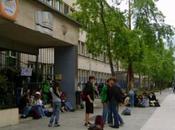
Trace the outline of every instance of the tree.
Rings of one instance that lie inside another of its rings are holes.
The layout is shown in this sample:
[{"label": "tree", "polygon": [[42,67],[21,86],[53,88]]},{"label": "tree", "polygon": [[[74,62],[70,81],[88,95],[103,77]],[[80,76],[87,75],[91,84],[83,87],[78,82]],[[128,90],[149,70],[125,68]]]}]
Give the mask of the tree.
[{"label": "tree", "polygon": [[[134,64],[139,62],[139,63],[143,64],[142,59],[143,61],[144,54],[148,54],[144,52],[146,47],[148,52],[153,50],[153,52],[160,54],[161,52],[158,48],[163,48],[165,47],[165,43],[169,43],[171,42],[171,38],[174,34],[174,32],[171,26],[164,23],[164,17],[162,13],[160,12],[156,6],[155,0],[128,0],[128,10],[126,11],[127,27],[123,33],[125,34],[121,36],[122,37],[118,36],[118,43],[121,43],[117,47],[116,53],[119,52],[119,56],[120,60],[126,62],[128,66],[127,65],[128,75],[128,87],[131,88],[131,85],[134,79],[133,72],[134,74]],[[123,0],[119,2],[123,2],[125,0]],[[119,5],[120,3],[116,0]]]},{"label": "tree", "polygon": [[[114,63],[119,60],[128,67],[126,67],[128,74],[128,88],[130,89],[132,84],[134,80],[134,72],[139,70],[141,73],[145,72],[153,78],[159,77],[163,65],[161,63],[161,67],[158,67],[156,72],[152,64],[159,60],[167,50],[165,48],[165,43],[171,43],[171,38],[174,34],[174,31],[171,26],[165,24],[163,15],[158,9],[155,4],[155,0],[128,0],[128,11],[122,12],[118,6],[122,2],[125,0],[116,0],[117,6],[113,7],[109,6],[106,0],[87,0],[89,1],[81,0],[77,0],[77,4],[79,11],[73,14],[73,17],[81,23],[82,27],[87,33],[87,46],[90,53],[96,56],[103,54],[107,55],[110,64],[111,70],[112,75],[115,76],[114,67]],[[149,59],[149,53],[154,56],[155,55],[160,57],[153,58]],[[141,65],[140,69],[137,69],[138,65]],[[155,77],[154,74],[158,73]]]},{"label": "tree", "polygon": [[74,13],[73,16],[75,19],[81,23],[82,27],[87,33],[87,39],[86,43],[89,51],[92,55],[97,56],[101,54],[103,54],[107,56],[109,60],[112,75],[115,76],[114,63],[114,59],[115,55],[114,50],[116,44],[115,37],[118,32],[125,26],[125,20],[123,14],[119,11],[121,10],[110,7],[106,1],[107,0],[87,0],[89,1],[81,0],[77,0],[77,4],[79,11]]}]

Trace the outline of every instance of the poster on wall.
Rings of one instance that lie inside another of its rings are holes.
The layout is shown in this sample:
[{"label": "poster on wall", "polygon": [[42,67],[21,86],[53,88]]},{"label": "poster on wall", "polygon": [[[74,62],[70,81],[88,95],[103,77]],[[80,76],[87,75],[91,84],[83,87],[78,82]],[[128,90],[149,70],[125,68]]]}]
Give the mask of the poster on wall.
[{"label": "poster on wall", "polygon": [[19,7],[19,3],[18,2],[20,1],[16,0],[0,0],[0,16],[10,20],[15,21],[18,13]]},{"label": "poster on wall", "polygon": [[32,68],[22,68],[21,71],[21,76],[25,76],[28,77],[32,76]]}]

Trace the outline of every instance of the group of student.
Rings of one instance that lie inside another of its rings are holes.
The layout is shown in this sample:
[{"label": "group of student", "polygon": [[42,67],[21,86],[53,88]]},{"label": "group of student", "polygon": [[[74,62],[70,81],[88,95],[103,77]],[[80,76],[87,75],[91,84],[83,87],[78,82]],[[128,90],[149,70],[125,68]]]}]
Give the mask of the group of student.
[{"label": "group of student", "polygon": [[143,92],[143,93],[139,95],[138,96],[136,92],[131,89],[129,92],[130,93],[126,96],[128,96],[130,101],[129,102],[127,105],[133,107],[144,107],[142,108],[147,107],[160,107],[159,101],[158,101],[154,92],[149,93]]},{"label": "group of student", "polygon": [[81,96],[83,101],[85,101],[85,123],[84,125],[88,127],[89,126],[88,130],[103,130],[104,126],[104,124],[109,124],[110,127],[115,128],[119,128],[119,127],[124,125],[124,122],[119,113],[119,105],[122,104],[126,107],[122,113],[124,115],[131,115],[131,110],[127,107],[160,107],[160,105],[157,99],[155,94],[152,92],[149,94],[145,92],[143,94],[139,95],[132,89],[127,93],[125,93],[121,90],[120,86],[117,81],[116,78],[109,78],[103,86],[101,90],[100,95],[101,101],[103,105],[103,111],[101,117],[100,115],[96,116],[95,122],[93,125],[90,121],[90,114],[93,114],[94,110],[93,106],[94,100],[94,95],[95,91],[94,87],[95,81],[95,77],[91,76],[90,75],[89,79],[84,88]]},{"label": "group of student", "polygon": [[[29,90],[21,97],[19,108],[20,108],[21,118],[26,118],[30,116],[31,116],[35,119],[39,119],[45,117],[49,117],[51,118],[48,126],[51,127],[53,126],[56,127],[60,126],[59,123],[60,112],[70,111],[74,111],[74,110],[71,103],[67,100],[66,95],[61,89],[60,85],[58,82],[54,82],[50,85],[49,90],[50,98],[47,98],[48,100],[52,100],[51,101],[46,103],[46,101],[42,98],[47,96],[46,95],[46,93],[45,93],[43,94],[42,88],[40,91],[35,91],[34,93]],[[49,103],[51,103],[52,109],[52,111],[50,108],[46,109],[45,105]],[[45,96],[42,95],[44,95],[45,94]]]},{"label": "group of student", "polygon": [[[90,113],[91,115],[94,111],[93,105],[94,99],[94,89],[95,77],[91,76],[90,76],[88,81],[83,90],[82,98],[85,102],[85,124],[83,125],[88,126],[89,126],[89,130],[102,130],[104,126],[104,124],[108,123],[112,128],[118,128],[124,124],[123,120],[118,112],[119,104],[123,102],[124,95],[123,94],[115,78],[111,78],[106,81],[106,83],[102,89],[101,94],[100,94],[103,105],[103,113],[100,119],[100,116],[97,116],[97,119],[95,125],[92,125],[90,121]],[[101,122],[100,120],[101,118]],[[101,123],[102,122],[104,123]]]},{"label": "group of student", "polygon": [[45,116],[46,116],[48,111],[44,108],[43,102],[41,98],[41,93],[38,91],[35,92],[34,95],[30,95],[30,91],[27,91],[21,99],[20,102],[21,105],[20,106],[21,117],[24,118],[25,118],[31,115],[36,119],[41,118]]}]

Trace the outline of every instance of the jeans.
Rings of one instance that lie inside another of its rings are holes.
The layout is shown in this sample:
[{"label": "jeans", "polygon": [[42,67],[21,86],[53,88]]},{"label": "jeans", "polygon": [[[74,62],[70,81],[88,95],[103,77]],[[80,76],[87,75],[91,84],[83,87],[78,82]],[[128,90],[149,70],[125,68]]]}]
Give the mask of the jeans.
[{"label": "jeans", "polygon": [[50,120],[50,124],[54,124],[52,123],[58,124],[59,122],[60,110],[61,106],[61,102],[53,102],[53,113]]},{"label": "jeans", "polygon": [[103,114],[103,119],[104,123],[106,123],[108,115],[108,107],[107,103],[103,103],[103,111],[102,116]]},{"label": "jeans", "polygon": [[[112,112],[111,105],[112,103],[109,103],[108,106],[108,122],[109,124],[113,124],[113,116],[114,116]],[[124,123],[123,120],[118,112],[119,110],[117,103],[113,103],[116,105],[115,107],[117,112],[117,116],[116,114],[118,121],[118,123],[119,125]]]},{"label": "jeans", "polygon": [[43,107],[40,105],[35,105],[31,108],[34,110],[41,116],[39,117],[44,117],[45,115]]},{"label": "jeans", "polygon": [[134,93],[129,95],[130,99],[130,106],[133,107],[134,107],[135,101],[135,97]]},{"label": "jeans", "polygon": [[26,106],[23,111],[22,115],[23,117],[27,117],[31,111],[32,110],[32,106]]},{"label": "jeans", "polygon": [[[121,124],[125,123],[124,122],[122,118],[118,112],[118,117],[120,125]],[[119,107],[117,105],[117,110],[119,113]]]},{"label": "jeans", "polygon": [[109,118],[108,123],[112,123],[112,115],[114,119],[114,125],[115,127],[119,127],[119,115],[117,109],[117,103],[115,102],[109,102],[109,116],[108,120]]}]

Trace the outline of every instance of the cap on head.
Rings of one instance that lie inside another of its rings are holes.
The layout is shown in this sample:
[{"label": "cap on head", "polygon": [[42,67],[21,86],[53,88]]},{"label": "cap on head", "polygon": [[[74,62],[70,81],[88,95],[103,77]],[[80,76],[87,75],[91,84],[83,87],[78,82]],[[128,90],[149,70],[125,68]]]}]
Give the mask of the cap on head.
[{"label": "cap on head", "polygon": [[38,91],[34,94],[36,95],[40,95],[42,94]]}]

